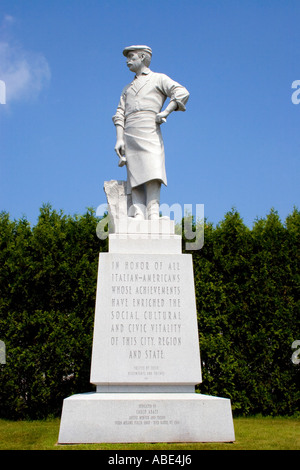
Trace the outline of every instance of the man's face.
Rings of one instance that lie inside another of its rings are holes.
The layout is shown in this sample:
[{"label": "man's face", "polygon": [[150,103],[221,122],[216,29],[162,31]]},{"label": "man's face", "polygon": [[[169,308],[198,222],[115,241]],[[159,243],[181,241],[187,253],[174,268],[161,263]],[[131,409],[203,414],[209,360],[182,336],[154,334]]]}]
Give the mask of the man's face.
[{"label": "man's face", "polygon": [[140,70],[143,65],[143,57],[141,53],[133,51],[130,51],[127,55],[127,65],[131,72],[137,73]]}]

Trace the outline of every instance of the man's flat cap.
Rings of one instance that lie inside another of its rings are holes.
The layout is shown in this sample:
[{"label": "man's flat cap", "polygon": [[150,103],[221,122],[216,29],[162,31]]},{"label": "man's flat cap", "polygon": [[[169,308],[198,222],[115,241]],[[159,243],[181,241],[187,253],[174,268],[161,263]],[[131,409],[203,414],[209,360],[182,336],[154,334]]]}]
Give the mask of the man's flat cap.
[{"label": "man's flat cap", "polygon": [[123,55],[126,56],[131,51],[135,51],[140,50],[138,51],[143,51],[148,52],[152,57],[152,50],[149,46],[143,45],[131,45],[133,46],[126,47],[123,51]]}]

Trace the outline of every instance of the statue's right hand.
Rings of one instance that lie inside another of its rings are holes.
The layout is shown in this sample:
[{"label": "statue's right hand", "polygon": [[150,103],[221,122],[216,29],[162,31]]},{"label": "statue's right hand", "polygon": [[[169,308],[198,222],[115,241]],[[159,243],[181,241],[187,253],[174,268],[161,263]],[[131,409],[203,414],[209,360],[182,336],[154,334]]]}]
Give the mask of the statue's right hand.
[{"label": "statue's right hand", "polygon": [[125,156],[125,143],[123,139],[118,139],[117,141],[114,149],[120,159],[124,154]]}]

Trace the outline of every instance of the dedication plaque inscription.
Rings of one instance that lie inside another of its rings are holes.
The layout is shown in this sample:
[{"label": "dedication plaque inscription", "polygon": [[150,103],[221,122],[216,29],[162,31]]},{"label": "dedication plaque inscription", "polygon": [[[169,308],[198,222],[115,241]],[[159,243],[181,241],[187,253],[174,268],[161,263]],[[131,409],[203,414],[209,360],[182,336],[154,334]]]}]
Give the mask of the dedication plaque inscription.
[{"label": "dedication plaque inscription", "polygon": [[91,382],[98,385],[158,384],[169,385],[194,385],[201,382],[200,360],[195,299],[193,284],[193,272],[191,255],[131,255],[106,253],[100,255],[99,264],[97,297],[91,373]]}]

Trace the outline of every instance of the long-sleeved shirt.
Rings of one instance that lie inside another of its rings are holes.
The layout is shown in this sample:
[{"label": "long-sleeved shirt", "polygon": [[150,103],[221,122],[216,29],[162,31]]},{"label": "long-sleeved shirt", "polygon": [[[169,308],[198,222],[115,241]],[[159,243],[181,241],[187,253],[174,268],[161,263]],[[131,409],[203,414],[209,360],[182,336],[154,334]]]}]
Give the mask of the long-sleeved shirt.
[{"label": "long-sleeved shirt", "polygon": [[138,111],[150,111],[156,114],[160,112],[167,97],[172,101],[176,101],[177,105],[176,111],[185,111],[185,105],[189,97],[189,93],[187,89],[164,74],[152,72],[150,69],[146,69],[140,76],[136,76],[134,80],[123,89],[117,109],[116,113],[112,118],[115,125],[119,125],[124,128],[127,116]]}]

